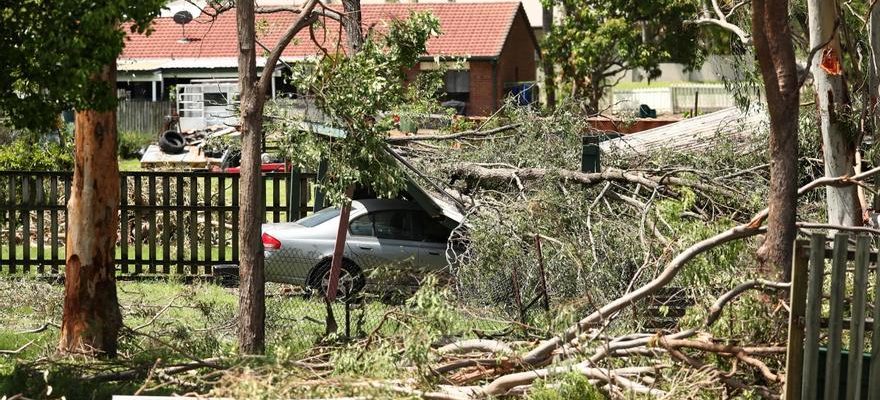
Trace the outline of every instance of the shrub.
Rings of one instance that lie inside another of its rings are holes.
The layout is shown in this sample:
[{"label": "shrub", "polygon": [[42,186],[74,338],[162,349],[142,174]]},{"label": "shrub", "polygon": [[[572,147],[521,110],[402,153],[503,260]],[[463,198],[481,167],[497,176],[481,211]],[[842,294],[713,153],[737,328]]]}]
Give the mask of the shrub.
[{"label": "shrub", "polygon": [[155,142],[155,138],[153,134],[131,131],[121,132],[118,138],[118,153],[121,158],[139,158],[141,154],[137,153],[142,149]]},{"label": "shrub", "polygon": [[8,145],[0,147],[0,170],[35,171],[62,171],[73,170],[73,149],[69,144],[50,142],[34,142],[25,138],[18,138]]}]

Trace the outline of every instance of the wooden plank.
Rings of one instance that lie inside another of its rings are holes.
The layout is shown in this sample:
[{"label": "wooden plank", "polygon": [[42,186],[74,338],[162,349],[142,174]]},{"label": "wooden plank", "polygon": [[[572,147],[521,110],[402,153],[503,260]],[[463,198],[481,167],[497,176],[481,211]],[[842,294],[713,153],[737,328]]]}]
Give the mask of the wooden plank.
[{"label": "wooden plank", "polygon": [[802,381],[801,370],[803,363],[804,322],[806,302],[808,256],[805,251],[803,242],[795,242],[794,251],[790,297],[790,313],[786,365],[786,371],[789,371],[784,389],[784,397],[789,400],[800,400],[800,392]]},{"label": "wooden plank", "polygon": [[[170,236],[171,228],[171,210],[167,208],[162,211],[162,219],[163,223],[162,232],[162,260],[161,264],[162,268],[162,273],[166,274],[170,274],[171,246]],[[162,203],[165,207],[169,207],[171,204],[171,196],[170,177],[166,176],[162,176]]]},{"label": "wooden plank", "polygon": [[[143,258],[142,250],[143,244],[143,239],[142,230],[143,220],[142,211],[138,208],[136,208],[134,214],[134,243],[133,243],[135,251],[135,274],[141,274],[143,271],[143,266],[142,262]],[[139,205],[142,201],[142,180],[141,175],[134,175],[134,204]]]},{"label": "wooden plank", "polygon": [[37,206],[36,225],[36,248],[37,252],[36,256],[38,273],[43,274],[45,273],[45,231],[44,220],[45,216],[44,199],[44,176],[38,175],[35,180],[35,202]]},{"label": "wooden plank", "polygon": [[281,208],[280,195],[281,177],[277,174],[274,173],[270,175],[272,180],[273,185],[272,196],[272,203],[273,211],[272,215],[273,219],[272,222],[281,222],[280,213]]},{"label": "wooden plank", "polygon": [[232,175],[232,196],[231,201],[233,208],[232,217],[232,238],[231,242],[232,254],[232,258],[237,262],[239,259],[239,196],[239,175]]},{"label": "wooden plank", "polygon": [[301,176],[299,167],[293,167],[288,180],[288,188],[287,209],[288,213],[287,217],[287,221],[290,222],[298,220],[302,218],[301,213],[301,203],[300,199],[301,193]]},{"label": "wooden plank", "polygon": [[[14,207],[10,207],[9,212],[9,220],[8,241],[9,251],[8,251],[10,263],[9,268],[9,273],[12,274],[16,273],[17,267],[17,259],[16,236],[15,234],[17,226],[16,216]],[[15,181],[16,175],[10,175],[8,185],[11,206],[17,204],[16,198]]]},{"label": "wooden plank", "polygon": [[[59,230],[58,211],[53,207],[50,213],[50,249],[52,262],[51,271],[52,274],[58,274],[59,270],[57,265],[56,260],[60,260],[59,255]],[[58,185],[59,183],[58,176],[54,175],[50,177],[50,182],[49,205],[58,205]]]},{"label": "wooden plank", "polygon": [[[226,253],[226,211],[221,208],[218,212],[218,258],[219,261],[227,261]],[[218,177],[218,206],[225,207],[226,203],[226,184],[224,175],[223,176]]]},{"label": "wooden plank", "polygon": [[[157,215],[155,209],[151,209],[148,213],[148,225],[149,235],[148,239],[149,273],[154,274],[158,271],[156,270],[157,250]],[[157,205],[157,195],[156,176],[150,175],[148,178],[148,205]]]},{"label": "wooden plank", "polygon": [[22,269],[25,273],[30,272],[31,263],[30,250],[30,238],[31,234],[30,229],[30,219],[32,198],[30,184],[30,176],[24,175],[21,180],[22,194],[21,210],[22,226],[22,261],[23,259]]},{"label": "wooden plank", "polygon": [[844,233],[837,233],[834,238],[834,256],[832,261],[830,313],[829,320],[828,345],[825,382],[825,391],[823,399],[828,400],[835,400],[839,398],[841,355],[843,305],[846,286],[845,272],[848,234]]},{"label": "wooden plank", "polygon": [[211,223],[212,217],[211,205],[212,191],[212,177],[209,176],[204,179],[204,192],[203,190],[205,207],[204,218],[204,256],[206,263],[204,273],[209,275],[211,272],[212,250],[213,250],[212,239],[212,234],[213,228]]},{"label": "wooden plank", "polygon": [[120,266],[121,272],[128,274],[130,271],[129,252],[129,246],[128,244],[130,236],[129,227],[128,194],[129,192],[128,177],[122,174],[120,181],[120,251]]},{"label": "wooden plank", "polygon": [[[824,251],[826,240],[825,234],[815,232],[810,239],[809,277],[806,304],[803,366],[801,378],[802,383],[801,387],[800,398],[807,400],[813,400],[817,399],[818,365],[818,359],[822,295],[825,265],[825,255]],[[791,369],[787,368],[788,373],[793,373]]]},{"label": "wooden plank", "polygon": [[185,206],[184,189],[184,178],[181,174],[175,178],[176,182],[176,205],[179,207],[176,212],[177,221],[176,232],[177,245],[176,254],[176,263],[177,267],[176,271],[179,275],[184,273],[184,262],[185,258],[184,253],[185,219],[185,212],[183,207]]},{"label": "wooden plank", "polygon": [[866,235],[858,235],[856,246],[855,271],[853,281],[853,294],[851,308],[851,316],[853,325],[849,331],[850,337],[847,377],[846,400],[857,400],[861,398],[861,378],[864,343],[865,303],[868,262],[868,255],[870,240]]},{"label": "wooden plank", "polygon": [[189,168],[200,169],[209,168],[215,165],[219,166],[223,161],[219,158],[212,158],[206,157],[199,147],[191,146],[185,146],[182,154],[169,154],[162,152],[160,148],[156,145],[150,145],[145,152],[141,160],[142,167],[146,169],[175,168]]},{"label": "wooden plank", "polygon": [[198,232],[197,228],[198,224],[198,213],[195,208],[198,204],[198,175],[193,175],[190,179],[190,206],[193,207],[190,212],[189,228],[190,254],[189,265],[190,263],[190,274],[198,274]]},{"label": "wooden plank", "polygon": [[[869,378],[868,399],[880,399],[880,332],[875,329],[872,333],[871,362],[869,372]],[[875,271],[874,286],[873,321],[880,321],[880,271]],[[875,240],[875,247],[880,246],[880,240]]]},{"label": "wooden plank", "polygon": [[[319,186],[315,191],[314,207],[314,211],[318,211],[324,208],[325,200],[325,196],[323,191]],[[322,159],[319,163],[316,179],[317,184],[323,183],[325,177],[327,172],[328,166],[328,162],[326,159]]]}]

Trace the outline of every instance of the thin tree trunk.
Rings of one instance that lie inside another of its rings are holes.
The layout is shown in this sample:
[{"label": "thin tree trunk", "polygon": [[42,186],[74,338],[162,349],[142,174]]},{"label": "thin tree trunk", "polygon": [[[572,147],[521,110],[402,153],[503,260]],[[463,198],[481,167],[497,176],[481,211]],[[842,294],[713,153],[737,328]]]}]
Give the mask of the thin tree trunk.
[{"label": "thin tree trunk", "polygon": [[[544,79],[545,104],[547,109],[551,110],[555,108],[556,102],[555,79],[555,75],[554,64],[551,58],[546,56],[546,53],[542,58],[542,64]],[[542,9],[542,20],[544,36],[548,35],[553,25],[553,5],[548,6],[544,6]]]},{"label": "thin tree trunk", "polygon": [[[869,15],[868,27],[869,33],[868,38],[870,50],[870,59],[868,67],[868,80],[869,84],[868,93],[869,99],[867,104],[869,115],[867,119],[873,132],[874,143],[880,143],[880,130],[878,126],[880,122],[880,113],[878,109],[878,97],[880,97],[880,5],[874,3]],[[875,212],[880,208],[880,195],[875,195],[873,205]],[[880,165],[880,154],[876,154],[873,161],[875,165]],[[879,178],[874,178],[875,188],[880,188]]]},{"label": "thin tree trunk", "polygon": [[793,244],[796,234],[796,227],[798,138],[799,87],[790,27],[788,23],[788,0],[754,0],[752,4],[752,34],[765,89],[770,120],[770,138],[769,143],[771,156],[768,233],[758,253],[768,275],[774,271],[787,278],[791,265]]},{"label": "thin tree trunk", "polygon": [[[349,224],[350,204],[343,204],[341,210],[336,239],[332,256],[328,289],[325,294],[326,316],[325,326],[327,334],[334,333],[338,328],[332,308],[332,304],[335,300],[341,268],[345,243]],[[353,56],[362,49],[363,39],[361,28],[361,7],[360,0],[342,0],[345,17],[342,22],[346,33],[346,51],[349,57]],[[346,191],[346,196],[350,201],[353,191],[353,186]]]},{"label": "thin tree trunk", "polygon": [[[808,0],[808,14],[810,37],[810,47],[815,48],[827,44],[813,59],[811,67],[816,93],[823,147],[825,175],[829,177],[854,175],[856,143],[856,132],[848,132],[843,121],[850,108],[850,102],[841,67],[843,63],[839,36],[836,30],[837,9],[835,0]],[[826,187],[827,214],[828,224],[851,226],[861,225],[862,215],[856,187]]]},{"label": "thin tree trunk", "polygon": [[346,32],[346,54],[353,55],[361,49],[363,42],[363,37],[361,25],[361,4],[360,0],[342,0],[343,8],[345,16],[343,19],[343,25]]},{"label": "thin tree trunk", "polygon": [[244,354],[263,354],[265,347],[265,293],[264,256],[261,240],[261,228],[263,204],[263,194],[261,188],[260,161],[262,118],[262,107],[266,95],[258,89],[256,65],[254,0],[239,0],[236,7],[239,49],[238,65],[241,93],[240,116],[241,122],[240,127],[242,144],[240,177],[239,210],[240,287],[239,310],[239,351]]},{"label": "thin tree trunk", "polygon": [[[73,182],[68,205],[68,230],[66,246],[65,293],[59,351],[66,352],[108,356],[116,356],[118,332],[122,322],[117,299],[115,276],[114,249],[118,225],[119,177],[117,158],[117,130],[116,111],[79,110],[76,115],[75,126],[75,158]],[[96,80],[111,84],[115,89],[116,67],[113,63],[104,67]]]}]

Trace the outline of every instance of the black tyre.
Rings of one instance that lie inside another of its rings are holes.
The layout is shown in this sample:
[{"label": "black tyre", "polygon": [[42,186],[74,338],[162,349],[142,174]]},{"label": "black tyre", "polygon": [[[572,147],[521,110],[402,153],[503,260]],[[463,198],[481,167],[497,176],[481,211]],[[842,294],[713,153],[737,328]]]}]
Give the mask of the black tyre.
[{"label": "black tyre", "polygon": [[162,152],[170,154],[181,154],[184,150],[185,141],[183,137],[178,131],[168,130],[161,135],[159,139],[159,146]]},{"label": "black tyre", "polygon": [[237,287],[239,284],[239,265],[215,265],[212,270],[214,281],[217,284],[224,287]]},{"label": "black tyre", "polygon": [[[365,285],[365,279],[361,270],[355,263],[347,259],[343,259],[336,296],[336,300],[345,300],[359,293]],[[313,271],[309,283],[310,288],[317,291],[322,296],[326,296],[329,279],[331,264],[331,260],[327,260],[316,266]]]}]

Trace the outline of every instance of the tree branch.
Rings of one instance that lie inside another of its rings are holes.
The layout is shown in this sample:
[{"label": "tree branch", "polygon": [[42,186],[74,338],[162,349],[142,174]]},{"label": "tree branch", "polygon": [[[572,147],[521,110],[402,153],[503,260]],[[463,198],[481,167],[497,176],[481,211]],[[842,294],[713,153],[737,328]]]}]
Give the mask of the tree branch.
[{"label": "tree branch", "polygon": [[735,34],[744,45],[748,46],[752,44],[752,38],[748,33],[738,26],[724,20],[702,17],[690,22],[700,26],[711,25],[715,25]]},{"label": "tree branch", "polygon": [[317,19],[313,12],[314,8],[319,4],[319,0],[310,0],[303,5],[299,12],[299,16],[279,39],[274,48],[269,54],[261,74],[260,79],[257,85],[257,92],[261,96],[268,91],[272,80],[275,67],[283,52],[299,31],[310,25]]},{"label": "tree branch", "polygon": [[455,139],[470,136],[488,136],[515,129],[521,126],[521,123],[516,123],[484,131],[475,130],[465,131],[443,135],[421,135],[411,136],[389,137],[384,140],[388,143],[394,143],[418,141],[443,140]]},{"label": "tree branch", "polygon": [[499,184],[506,184],[511,181],[511,176],[515,176],[524,181],[545,179],[556,175],[561,182],[572,182],[590,185],[606,181],[612,181],[639,184],[647,188],[656,189],[666,185],[686,187],[731,198],[740,195],[734,191],[713,185],[666,175],[658,177],[639,172],[628,171],[615,168],[605,168],[602,172],[589,173],[560,169],[526,168],[513,169],[509,168],[487,168],[480,164],[470,163],[463,163],[451,167],[452,180],[462,179],[472,181],[487,181]]}]

